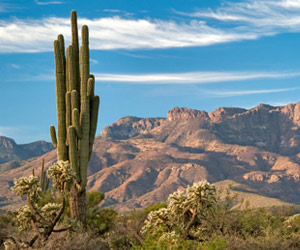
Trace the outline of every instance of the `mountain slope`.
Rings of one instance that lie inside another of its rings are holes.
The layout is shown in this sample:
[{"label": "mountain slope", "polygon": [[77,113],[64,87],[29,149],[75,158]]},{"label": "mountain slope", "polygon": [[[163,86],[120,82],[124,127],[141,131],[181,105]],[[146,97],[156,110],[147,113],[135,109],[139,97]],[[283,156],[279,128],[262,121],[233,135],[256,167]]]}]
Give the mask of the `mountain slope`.
[{"label": "mountain slope", "polygon": [[[262,195],[288,202],[300,203],[300,103],[277,107],[261,104],[252,109],[230,108],[219,108],[210,113],[202,111],[176,107],[169,111],[167,118],[147,118],[125,117],[105,128],[95,141],[94,150],[89,169],[88,188],[105,192],[104,206],[115,205],[119,210],[137,207],[143,207],[157,201],[165,200],[170,193],[204,179],[214,183],[226,180],[230,180],[258,191],[255,195]],[[15,169],[0,174],[0,196],[8,202],[12,194],[8,191],[14,177],[30,174],[31,168],[39,169],[44,156],[48,167],[55,159],[55,150],[46,155]]]}]

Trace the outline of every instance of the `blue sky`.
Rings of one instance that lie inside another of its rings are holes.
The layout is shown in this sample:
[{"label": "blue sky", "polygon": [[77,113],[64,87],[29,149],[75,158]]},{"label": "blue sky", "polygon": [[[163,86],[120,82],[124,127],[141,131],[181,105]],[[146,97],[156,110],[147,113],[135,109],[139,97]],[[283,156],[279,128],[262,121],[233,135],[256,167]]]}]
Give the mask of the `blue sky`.
[{"label": "blue sky", "polygon": [[59,33],[64,35],[68,46],[70,42],[70,27],[69,16],[72,9],[77,10],[79,26],[87,24],[90,30],[90,45],[91,71],[96,77],[96,91],[101,99],[99,121],[97,135],[105,127],[123,116],[154,117],[166,117],[167,111],[176,106],[192,108],[210,112],[221,106],[229,106],[251,108],[261,103],[266,103],[276,106],[300,101],[300,0],[260,0],[256,1],[182,0],[115,0],[87,1],[49,0],[0,1],[0,134],[14,138],[20,144],[42,139],[49,141],[49,126],[56,123],[55,89],[53,43]]}]

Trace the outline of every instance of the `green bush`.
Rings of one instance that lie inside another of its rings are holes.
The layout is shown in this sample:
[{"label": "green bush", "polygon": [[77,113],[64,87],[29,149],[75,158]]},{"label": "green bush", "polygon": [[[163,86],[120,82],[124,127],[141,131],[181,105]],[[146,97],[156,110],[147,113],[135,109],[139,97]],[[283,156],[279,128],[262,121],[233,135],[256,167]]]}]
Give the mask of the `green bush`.
[{"label": "green bush", "polygon": [[102,192],[96,191],[89,191],[87,194],[87,204],[86,211],[87,219],[86,217],[87,222],[87,226],[94,232],[100,235],[105,233],[109,231],[111,228],[117,216],[117,212],[111,208],[100,208],[99,205],[104,198],[104,194]]}]

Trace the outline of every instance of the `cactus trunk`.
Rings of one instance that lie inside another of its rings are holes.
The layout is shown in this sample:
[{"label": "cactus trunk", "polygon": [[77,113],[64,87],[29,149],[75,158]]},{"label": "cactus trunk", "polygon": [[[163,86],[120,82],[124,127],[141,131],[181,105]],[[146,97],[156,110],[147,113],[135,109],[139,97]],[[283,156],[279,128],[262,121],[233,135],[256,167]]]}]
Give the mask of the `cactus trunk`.
[{"label": "cactus trunk", "polygon": [[69,197],[70,211],[71,219],[76,220],[78,221],[80,226],[85,230],[86,228],[86,192],[87,191],[78,189],[74,184],[71,188]]},{"label": "cactus trunk", "polygon": [[88,27],[85,25],[82,26],[82,44],[79,52],[77,20],[76,11],[71,11],[71,20],[72,43],[67,49],[66,58],[65,53],[64,39],[62,35],[59,35],[57,40],[54,42],[56,89],[57,119],[57,136],[54,126],[50,126],[50,132],[52,143],[57,149],[57,156],[58,160],[69,161],[76,176],[77,180],[70,189],[70,208],[71,218],[77,220],[85,229],[86,221],[86,191],[88,162],[92,153],[92,148],[95,136],[98,116],[99,104],[99,96],[94,96],[94,76],[90,74],[89,56]]}]

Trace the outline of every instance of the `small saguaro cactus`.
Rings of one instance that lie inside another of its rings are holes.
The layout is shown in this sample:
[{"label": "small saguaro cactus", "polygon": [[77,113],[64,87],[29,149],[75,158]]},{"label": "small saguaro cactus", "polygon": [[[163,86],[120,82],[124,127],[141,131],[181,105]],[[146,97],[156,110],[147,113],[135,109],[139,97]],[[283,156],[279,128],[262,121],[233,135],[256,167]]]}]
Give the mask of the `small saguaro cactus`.
[{"label": "small saguaro cactus", "polygon": [[[44,192],[48,190],[49,186],[50,179],[47,177],[45,167],[44,169],[44,164],[45,160],[43,158],[42,163],[41,170],[41,174],[39,178],[39,184],[41,188],[41,191]],[[35,171],[33,167],[32,171],[32,175],[35,176]]]},{"label": "small saguaro cactus", "polygon": [[50,179],[47,177],[46,170],[44,168],[44,162],[45,162],[43,158],[42,163],[42,165],[40,178],[39,182],[40,180],[40,185],[42,192],[46,192],[48,190],[49,186]]},{"label": "small saguaro cactus", "polygon": [[88,163],[90,159],[96,131],[100,98],[94,95],[94,76],[90,75],[89,60],[89,40],[88,27],[83,25],[81,31],[82,43],[79,53],[77,19],[77,15],[74,9],[71,13],[72,44],[68,46],[65,54],[64,37],[60,34],[54,42],[56,88],[57,122],[57,135],[54,126],[50,126],[50,132],[52,143],[57,149],[57,161],[69,161],[73,170],[76,175],[76,181],[71,188],[70,195],[70,208],[71,218],[76,220],[85,226],[85,212],[87,173]]}]

